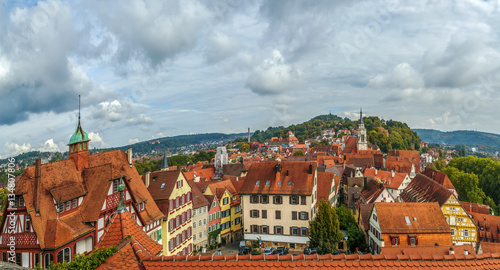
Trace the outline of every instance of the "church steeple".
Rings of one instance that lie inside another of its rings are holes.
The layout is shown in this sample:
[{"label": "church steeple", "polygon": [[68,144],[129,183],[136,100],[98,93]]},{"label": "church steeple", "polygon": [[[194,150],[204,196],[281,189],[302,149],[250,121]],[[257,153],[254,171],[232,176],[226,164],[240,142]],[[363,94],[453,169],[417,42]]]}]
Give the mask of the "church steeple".
[{"label": "church steeple", "polygon": [[88,144],[90,140],[86,132],[82,129],[80,121],[80,95],[79,98],[79,106],[78,125],[73,135],[72,135],[68,144],[69,148],[69,153],[68,158],[74,160],[78,170],[82,170],[84,167],[88,167],[88,161],[89,157],[88,148]]},{"label": "church steeple", "polygon": [[367,137],[366,130],[364,126],[362,111],[361,107],[360,110],[360,117],[358,130],[357,135],[357,150],[367,150],[368,148],[367,141]]},{"label": "church steeple", "polygon": [[363,119],[362,112],[362,108],[360,108],[360,124],[364,124]]},{"label": "church steeple", "polygon": [[164,170],[168,170],[169,167],[167,157],[167,153],[165,152],[163,160],[161,169],[162,171]]}]

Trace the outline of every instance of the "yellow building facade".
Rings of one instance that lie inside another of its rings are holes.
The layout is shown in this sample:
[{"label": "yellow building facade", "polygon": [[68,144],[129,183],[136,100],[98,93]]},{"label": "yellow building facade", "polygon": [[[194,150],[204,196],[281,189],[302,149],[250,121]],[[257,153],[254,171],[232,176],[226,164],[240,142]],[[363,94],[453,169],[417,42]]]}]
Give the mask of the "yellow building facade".
[{"label": "yellow building facade", "polygon": [[192,253],[193,249],[192,226],[192,197],[191,188],[184,176],[180,172],[169,198],[168,211],[168,221],[163,221],[162,228],[163,255],[167,256],[174,255],[188,255]]},{"label": "yellow building facade", "polygon": [[235,194],[231,199],[231,225],[232,241],[240,240],[242,237],[242,228],[241,205],[241,201]]},{"label": "yellow building facade", "polygon": [[446,220],[449,225],[451,230],[452,240],[455,245],[471,244],[475,247],[477,240],[477,227],[473,222],[456,197],[452,194],[449,198],[441,207],[441,209],[444,215]]}]

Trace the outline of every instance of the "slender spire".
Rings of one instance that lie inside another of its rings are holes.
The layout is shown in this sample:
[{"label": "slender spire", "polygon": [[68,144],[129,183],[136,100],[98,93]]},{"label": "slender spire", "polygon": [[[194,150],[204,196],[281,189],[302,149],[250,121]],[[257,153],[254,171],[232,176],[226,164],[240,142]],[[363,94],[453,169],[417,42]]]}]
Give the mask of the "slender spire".
[{"label": "slender spire", "polygon": [[360,108],[360,124],[363,124],[362,108]]},{"label": "slender spire", "polygon": [[120,192],[120,199],[119,204],[117,209],[117,213],[121,213],[126,211],[126,207],[123,198],[123,192],[125,189],[125,184],[123,182],[123,178],[124,177],[120,178],[120,183],[118,187],[118,189]]},{"label": "slender spire", "polygon": [[160,168],[165,169],[169,167],[167,157],[167,153],[166,150],[164,156],[162,166],[162,167]]},{"label": "slender spire", "polygon": [[81,98],[79,94],[79,107],[78,122],[80,126],[80,110]]}]

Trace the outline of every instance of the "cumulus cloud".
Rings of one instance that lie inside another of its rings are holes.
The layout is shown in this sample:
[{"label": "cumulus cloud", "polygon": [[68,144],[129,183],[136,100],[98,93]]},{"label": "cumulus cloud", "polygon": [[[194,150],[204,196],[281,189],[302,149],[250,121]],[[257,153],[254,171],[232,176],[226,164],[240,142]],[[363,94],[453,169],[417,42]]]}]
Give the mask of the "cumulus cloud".
[{"label": "cumulus cloud", "polygon": [[100,137],[99,133],[90,132],[89,131],[88,136],[90,140],[91,147],[105,148],[110,146],[109,145],[105,143],[101,137]]},{"label": "cumulus cloud", "polygon": [[279,50],[274,50],[271,57],[264,60],[262,64],[254,69],[247,80],[246,87],[250,88],[255,93],[261,95],[274,95],[283,93],[288,90],[292,90],[299,81],[300,71],[289,64],[286,64],[284,59]]},{"label": "cumulus cloud", "polygon": [[127,119],[127,124],[134,125],[140,124],[149,125],[153,123],[153,119],[151,117],[144,114],[140,114],[139,116]]},{"label": "cumulus cloud", "polygon": [[[143,1],[129,0],[113,7],[113,12],[109,12],[109,3],[98,1],[86,1],[85,5],[95,13],[101,22],[114,36],[118,43],[115,57],[121,63],[126,63],[140,57],[154,67],[160,65],[165,59],[174,57],[180,53],[190,50],[194,46],[201,35],[204,24],[211,17],[210,13],[205,6],[198,2],[192,1],[165,1],[161,0]],[[125,18],[130,23],[123,23]]]},{"label": "cumulus cloud", "polygon": [[412,88],[420,88],[424,86],[424,81],[422,77],[410,64],[404,62],[395,66],[393,70],[388,74],[377,74],[374,78],[370,79],[369,84],[370,87],[385,88],[397,88],[401,89]]},{"label": "cumulus cloud", "polygon": [[59,147],[62,143],[61,142],[58,146],[56,143],[55,144],[53,139],[48,139],[39,149],[39,151],[44,152],[65,152]]},{"label": "cumulus cloud", "polygon": [[125,113],[126,109],[118,100],[115,100],[111,102],[106,101],[99,104],[94,108],[93,113],[93,117],[97,119],[101,119],[110,121],[115,122],[121,120],[123,113]]},{"label": "cumulus cloud", "polygon": [[208,38],[208,47],[205,51],[208,63],[213,64],[223,60],[230,56],[234,55],[238,52],[240,45],[237,40],[219,32],[216,32]]},{"label": "cumulus cloud", "polygon": [[4,154],[5,152],[7,156],[16,156],[20,154],[32,151],[36,150],[30,145],[32,144],[29,143],[24,143],[21,145],[20,145],[16,143],[12,143],[6,142],[4,145]]},{"label": "cumulus cloud", "polygon": [[128,144],[134,144],[139,142],[139,139],[137,138],[132,138],[134,139],[129,139],[128,142]]}]

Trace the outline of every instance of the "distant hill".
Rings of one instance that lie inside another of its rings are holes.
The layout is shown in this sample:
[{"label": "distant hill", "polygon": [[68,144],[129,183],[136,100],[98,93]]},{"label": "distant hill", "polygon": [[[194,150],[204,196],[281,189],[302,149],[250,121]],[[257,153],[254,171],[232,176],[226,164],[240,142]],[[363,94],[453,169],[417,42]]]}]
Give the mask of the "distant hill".
[{"label": "distant hill", "polygon": [[464,130],[458,131],[443,132],[438,130],[430,129],[413,129],[419,136],[423,141],[431,143],[435,143],[452,145],[463,144],[468,146],[477,147],[490,147],[498,149],[500,148],[500,135],[498,134],[474,131],[468,131]]}]

